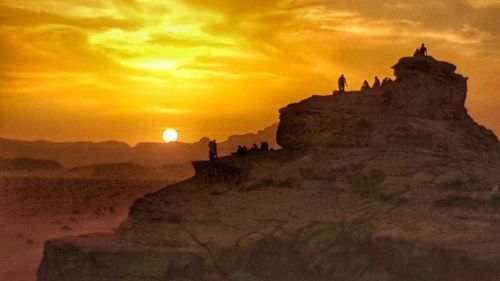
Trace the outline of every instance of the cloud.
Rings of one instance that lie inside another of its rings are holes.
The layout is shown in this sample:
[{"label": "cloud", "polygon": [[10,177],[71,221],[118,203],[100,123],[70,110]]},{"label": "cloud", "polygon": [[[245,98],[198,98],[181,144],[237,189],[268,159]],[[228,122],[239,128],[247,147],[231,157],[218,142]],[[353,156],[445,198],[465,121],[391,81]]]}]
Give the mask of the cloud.
[{"label": "cloud", "polygon": [[0,71],[4,72],[21,71],[30,71],[34,72],[45,71],[68,71],[83,72],[90,71],[97,72],[121,69],[125,69],[88,44],[88,37],[86,33],[74,28],[60,27],[48,27],[44,28],[19,30],[15,33],[7,30],[0,30],[1,37],[0,42],[3,51],[0,54]]},{"label": "cloud", "polygon": [[262,0],[244,1],[222,0],[182,0],[183,2],[196,8],[201,8],[208,9],[225,14],[226,17],[232,18],[244,15],[264,13],[266,11],[278,7],[280,3],[286,2],[282,0]]},{"label": "cloud", "polygon": [[31,26],[51,25],[56,24],[77,27],[85,29],[102,30],[117,28],[127,30],[132,30],[138,28],[140,24],[136,22],[127,20],[105,17],[71,17],[44,12],[40,12],[24,9],[5,6],[0,6],[0,26],[30,27]]},{"label": "cloud", "polygon": [[498,0],[466,0],[465,2],[472,7],[481,9],[500,8],[500,1]]},{"label": "cloud", "polygon": [[190,47],[211,46],[226,46],[229,44],[225,43],[213,42],[212,40],[202,39],[194,37],[182,36],[177,35],[173,34],[163,33],[155,33],[150,35],[150,40],[149,38],[148,43],[152,44],[156,44],[164,46],[169,45],[181,47]]},{"label": "cloud", "polygon": [[125,4],[128,7],[130,7],[134,9],[139,10],[140,8],[140,3],[136,0],[117,0],[118,6],[121,3]]},{"label": "cloud", "polygon": [[180,115],[191,115],[198,114],[196,111],[183,108],[175,108],[160,106],[149,106],[145,108],[144,107],[144,112],[155,113],[161,114]]}]

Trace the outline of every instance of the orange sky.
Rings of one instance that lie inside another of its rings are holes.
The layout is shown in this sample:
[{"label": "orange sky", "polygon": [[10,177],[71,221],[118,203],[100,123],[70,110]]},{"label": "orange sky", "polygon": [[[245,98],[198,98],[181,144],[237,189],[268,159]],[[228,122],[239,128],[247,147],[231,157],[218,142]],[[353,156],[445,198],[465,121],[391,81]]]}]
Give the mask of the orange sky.
[{"label": "orange sky", "polygon": [[349,0],[332,1],[327,0],[88,0],[0,0],[0,137],[30,139],[46,139],[56,141],[88,140],[97,141],[112,139],[123,140],[132,144],[141,141],[160,141],[164,128],[173,127],[179,131],[181,141],[190,142],[206,136],[222,139],[232,134],[255,131],[277,122],[279,108],[317,93],[330,93],[340,72],[344,73],[353,88],[358,89],[363,80],[392,75],[390,68],[401,56],[410,55],[421,42],[426,42],[431,56],[457,64],[459,72],[470,78],[467,106],[471,115],[479,122],[500,134],[500,0],[443,0],[439,1]]}]

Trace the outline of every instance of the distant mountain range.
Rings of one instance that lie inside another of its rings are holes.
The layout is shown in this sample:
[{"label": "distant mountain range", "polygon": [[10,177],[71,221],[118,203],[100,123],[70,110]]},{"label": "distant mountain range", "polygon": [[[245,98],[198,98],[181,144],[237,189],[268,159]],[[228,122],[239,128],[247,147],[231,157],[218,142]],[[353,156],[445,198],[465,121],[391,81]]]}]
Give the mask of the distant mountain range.
[{"label": "distant mountain range", "polygon": [[[0,138],[0,158],[24,158],[43,159],[55,161],[67,168],[95,165],[105,163],[132,163],[150,167],[156,167],[166,165],[183,165],[194,161],[207,159],[209,138],[203,138],[194,143],[186,143],[178,142],[166,143],[144,142],[132,147],[121,141],[91,142],[66,142],[62,143],[45,141],[25,141]],[[277,123],[258,132],[232,136],[218,145],[219,155],[227,155],[236,150],[238,145],[250,146],[255,143],[259,145],[263,141],[268,142],[271,147],[277,148],[276,138]]]},{"label": "distant mountain range", "polygon": [[185,179],[193,175],[194,171],[193,167],[189,164],[162,165],[160,166],[146,166],[134,163],[127,162],[119,163],[104,163],[68,168],[63,167],[59,162],[53,160],[37,159],[24,157],[22,158],[0,158],[0,177],[4,176],[11,177],[52,177],[75,178],[95,178],[122,179],[166,179],[176,181]]}]

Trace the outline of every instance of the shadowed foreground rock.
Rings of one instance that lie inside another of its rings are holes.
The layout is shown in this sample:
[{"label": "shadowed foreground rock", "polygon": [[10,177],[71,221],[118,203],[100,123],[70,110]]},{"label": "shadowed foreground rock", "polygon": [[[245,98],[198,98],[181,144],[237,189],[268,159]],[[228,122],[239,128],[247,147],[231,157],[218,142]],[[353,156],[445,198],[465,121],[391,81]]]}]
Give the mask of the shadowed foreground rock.
[{"label": "shadowed foreground rock", "polygon": [[401,59],[395,67],[396,81],[382,88],[361,92],[338,93],[332,96],[315,96],[282,109],[277,139],[284,150],[222,158],[212,163],[195,162],[196,177],[139,199],[131,208],[128,218],[115,233],[62,238],[47,243],[38,276],[40,281],[183,280],[328,280],[396,281],[407,280],[451,281],[500,280],[500,209],[490,199],[490,188],[499,181],[500,155],[498,140],[492,132],[476,124],[465,111],[466,79],[456,73],[453,65],[426,57]]}]

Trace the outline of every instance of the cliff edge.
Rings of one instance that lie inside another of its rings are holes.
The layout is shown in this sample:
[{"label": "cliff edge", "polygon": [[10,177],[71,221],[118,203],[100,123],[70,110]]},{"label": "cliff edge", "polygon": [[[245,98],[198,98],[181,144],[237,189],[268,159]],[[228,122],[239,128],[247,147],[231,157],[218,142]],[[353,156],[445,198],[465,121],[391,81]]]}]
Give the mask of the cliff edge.
[{"label": "cliff edge", "polygon": [[402,58],[394,67],[396,80],[379,88],[356,92],[340,92],[327,96],[315,96],[281,109],[277,140],[283,150],[247,154],[194,163],[196,177],[146,196],[134,203],[127,218],[115,233],[68,237],[47,242],[38,274],[39,281],[184,280],[289,280],[398,281],[404,280],[453,281],[500,280],[500,205],[490,197],[491,187],[499,182],[500,160],[499,144],[495,134],[472,121],[464,107],[466,95],[466,78],[455,73],[455,66],[426,57]]}]

